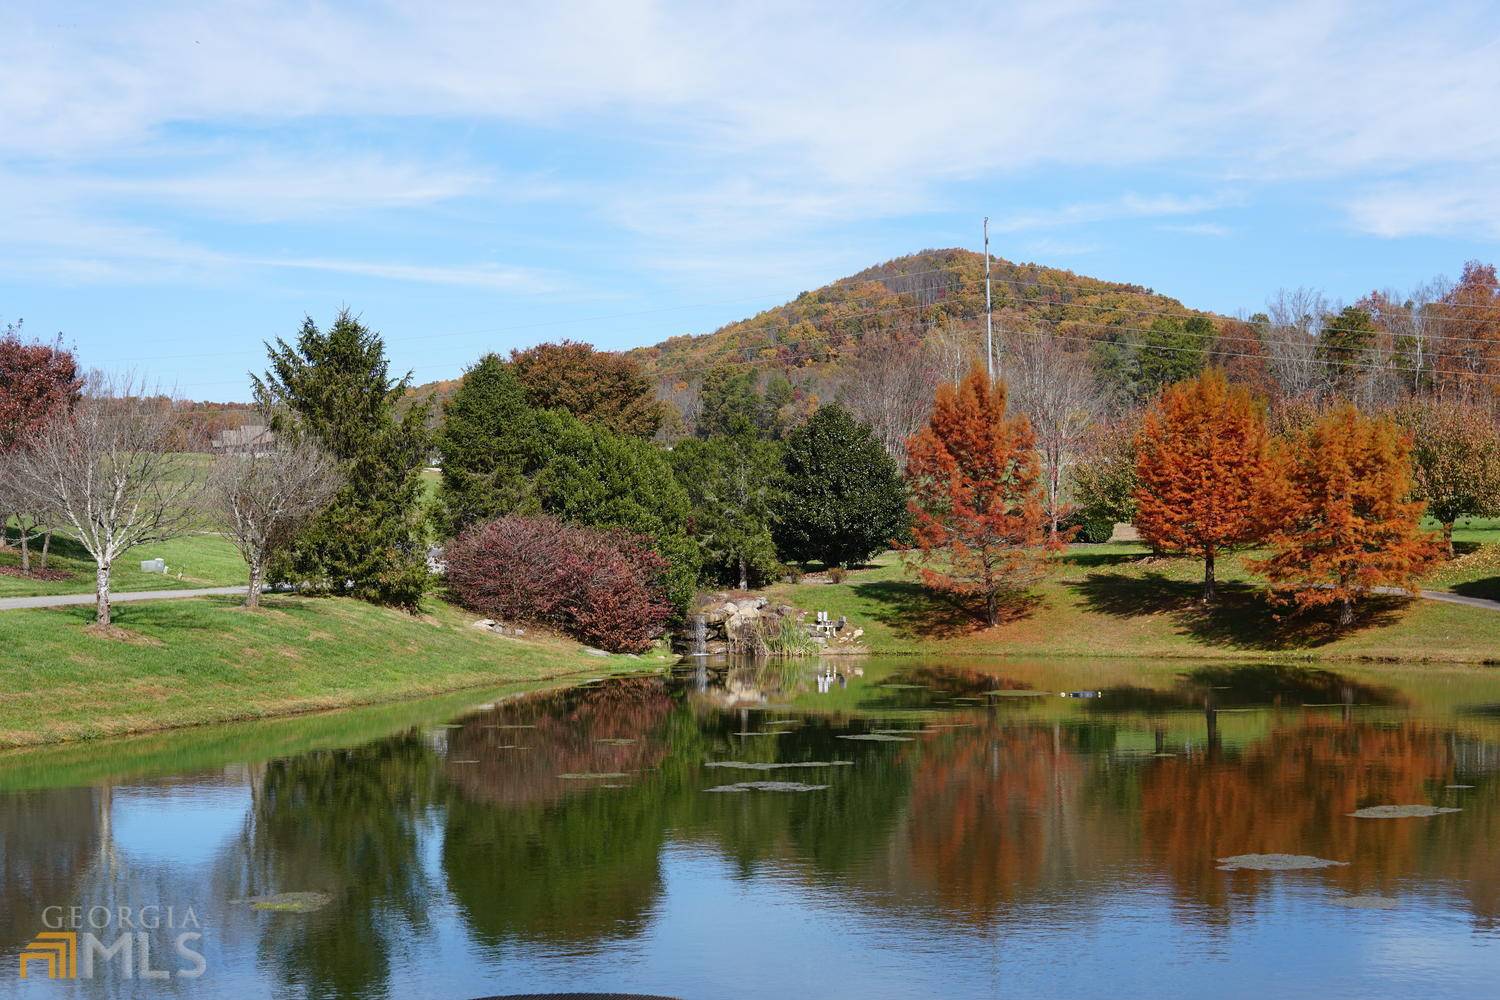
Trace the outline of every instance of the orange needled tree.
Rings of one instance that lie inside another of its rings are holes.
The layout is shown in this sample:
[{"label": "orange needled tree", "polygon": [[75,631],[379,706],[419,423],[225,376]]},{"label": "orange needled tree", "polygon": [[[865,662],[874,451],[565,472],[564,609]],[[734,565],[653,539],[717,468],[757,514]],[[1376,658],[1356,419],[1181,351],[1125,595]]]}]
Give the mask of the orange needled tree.
[{"label": "orange needled tree", "polygon": [[1222,370],[1208,369],[1197,378],[1168,387],[1146,413],[1136,439],[1138,479],[1135,524],[1142,538],[1158,549],[1192,554],[1204,559],[1203,602],[1215,600],[1215,560],[1222,551],[1262,539],[1277,513],[1281,492],[1263,414],[1246,389],[1229,385]]},{"label": "orange needled tree", "polygon": [[937,391],[930,423],[908,441],[907,477],[912,493],[911,505],[916,555],[908,561],[926,586],[938,591],[983,602],[985,622],[995,625],[1007,600],[1023,593],[1043,576],[1048,543],[1040,483],[1040,464],[1031,427],[1024,416],[1007,416],[1005,383],[992,382],[982,367],[975,365],[960,385],[942,385]]},{"label": "orange needled tree", "polygon": [[1286,522],[1270,536],[1276,555],[1258,565],[1285,599],[1303,609],[1338,604],[1340,625],[1352,625],[1354,604],[1379,585],[1415,589],[1419,576],[1441,555],[1441,543],[1418,527],[1426,504],[1409,499],[1413,486],[1410,439],[1391,419],[1365,417],[1354,406],[1346,404],[1330,411],[1310,428],[1291,439],[1284,458],[1289,491]]}]

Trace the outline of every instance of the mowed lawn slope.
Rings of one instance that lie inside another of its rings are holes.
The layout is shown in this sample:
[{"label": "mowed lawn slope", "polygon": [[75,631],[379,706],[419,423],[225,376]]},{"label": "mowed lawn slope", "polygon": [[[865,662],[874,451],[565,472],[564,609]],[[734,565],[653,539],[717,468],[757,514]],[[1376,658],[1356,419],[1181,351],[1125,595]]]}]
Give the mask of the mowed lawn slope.
[{"label": "mowed lawn slope", "polygon": [[474,617],[439,601],[429,600],[419,616],[343,598],[268,597],[261,613],[245,612],[238,598],[205,598],[118,605],[115,619],[124,637],[101,637],[87,632],[92,607],[0,612],[0,746],[16,746],[272,716],[424,696],[471,687],[657,667],[660,659],[588,656],[576,642],[547,637],[507,638],[469,627]]},{"label": "mowed lawn slope", "polygon": [[[1271,660],[1395,660],[1500,663],[1500,612],[1420,600],[1374,599],[1365,605],[1352,629],[1337,630],[1328,614],[1295,615],[1268,602],[1243,553],[1219,560],[1220,602],[1210,609],[1198,603],[1202,563],[1187,558],[1155,557],[1137,544],[1075,545],[1059,556],[1030,601],[1016,607],[1008,620],[991,629],[914,583],[895,554],[885,554],[872,567],[851,572],[841,584],[813,583],[777,586],[772,595],[805,609],[846,616],[864,629],[873,652],[1077,657],[1220,658]],[[1488,544],[1435,572],[1430,585],[1478,596],[1500,591],[1500,551]]]},{"label": "mowed lawn slope", "polygon": [[[199,533],[138,547],[125,553],[113,566],[111,589],[120,592],[165,589],[227,586],[247,583],[248,577],[246,564],[233,544],[218,534]],[[60,533],[54,537],[48,563],[49,575],[66,574],[57,580],[18,576],[0,571],[0,597],[11,597],[94,592],[95,584],[95,563],[76,540]],[[20,568],[20,552],[13,547],[0,549],[0,570]],[[164,558],[168,569],[167,575],[141,572],[140,562],[155,558]],[[40,563],[38,539],[32,546],[32,564],[35,569]],[[13,545],[16,537],[12,528],[9,538]]]}]

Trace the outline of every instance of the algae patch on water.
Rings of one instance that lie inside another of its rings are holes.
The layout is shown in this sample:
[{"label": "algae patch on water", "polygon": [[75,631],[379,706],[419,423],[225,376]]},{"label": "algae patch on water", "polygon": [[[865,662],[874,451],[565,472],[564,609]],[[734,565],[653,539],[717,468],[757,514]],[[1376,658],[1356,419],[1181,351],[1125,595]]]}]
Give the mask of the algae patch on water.
[{"label": "algae patch on water", "polygon": [[820,768],[842,766],[852,766],[852,762],[848,761],[775,762],[758,762],[732,761],[713,761],[705,762],[704,766],[710,768],[724,768],[759,771],[768,771],[782,769],[813,768]]},{"label": "algae patch on water", "polygon": [[1388,897],[1363,895],[1361,896],[1335,897],[1329,901],[1334,905],[1353,909],[1386,910],[1396,909],[1399,905],[1398,900]]},{"label": "algae patch on water", "polygon": [[331,902],[331,896],[327,893],[312,891],[286,892],[253,897],[237,901],[250,904],[253,909],[264,911],[294,913],[308,913],[322,908]]},{"label": "algae patch on water", "polygon": [[706,792],[727,793],[740,793],[753,790],[783,792],[805,792],[828,789],[829,785],[816,785],[797,782],[779,781],[751,781],[706,788]]},{"label": "algae patch on water", "polygon": [[1271,854],[1244,854],[1219,859],[1219,871],[1286,871],[1309,870],[1340,866],[1347,866],[1347,862],[1318,858],[1311,855]]},{"label": "algae patch on water", "polygon": [[589,772],[582,772],[578,773],[563,773],[558,775],[559,779],[570,780],[615,779],[627,778],[629,774],[622,772],[605,772],[601,773]]},{"label": "algae patch on water", "polygon": [[1420,818],[1463,811],[1453,807],[1441,807],[1423,804],[1404,804],[1402,805],[1383,805],[1368,807],[1357,810],[1347,815],[1357,818],[1384,819],[1401,818]]},{"label": "algae patch on water", "polygon": [[838,739],[880,742],[910,742],[914,741],[911,737],[899,736],[878,732],[872,733],[844,735],[840,735]]}]

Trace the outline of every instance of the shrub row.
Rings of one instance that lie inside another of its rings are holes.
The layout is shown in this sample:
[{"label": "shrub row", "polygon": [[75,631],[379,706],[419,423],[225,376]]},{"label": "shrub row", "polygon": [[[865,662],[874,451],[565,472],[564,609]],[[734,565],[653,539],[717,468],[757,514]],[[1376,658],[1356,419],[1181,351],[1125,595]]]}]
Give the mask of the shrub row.
[{"label": "shrub row", "polygon": [[660,582],[669,567],[644,537],[568,524],[549,516],[511,515],[464,530],[445,550],[447,583],[454,599],[467,609],[499,619],[549,625],[592,645],[615,652],[642,652],[661,634],[673,611]]}]

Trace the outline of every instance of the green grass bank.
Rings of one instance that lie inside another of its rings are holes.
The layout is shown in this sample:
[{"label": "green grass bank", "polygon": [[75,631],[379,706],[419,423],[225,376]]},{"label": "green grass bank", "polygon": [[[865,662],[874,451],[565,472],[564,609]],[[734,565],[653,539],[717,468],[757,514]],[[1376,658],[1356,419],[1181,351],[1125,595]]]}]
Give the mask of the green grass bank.
[{"label": "green grass bank", "polygon": [[118,605],[115,619],[124,636],[107,638],[88,631],[92,607],[0,612],[0,748],[140,733],[186,726],[264,718],[425,697],[464,689],[660,668],[666,658],[587,655],[576,642],[550,637],[507,638],[469,627],[474,617],[437,600],[429,600],[420,615],[379,608],[352,599],[269,597],[260,613],[246,612],[237,598],[206,598]]}]

